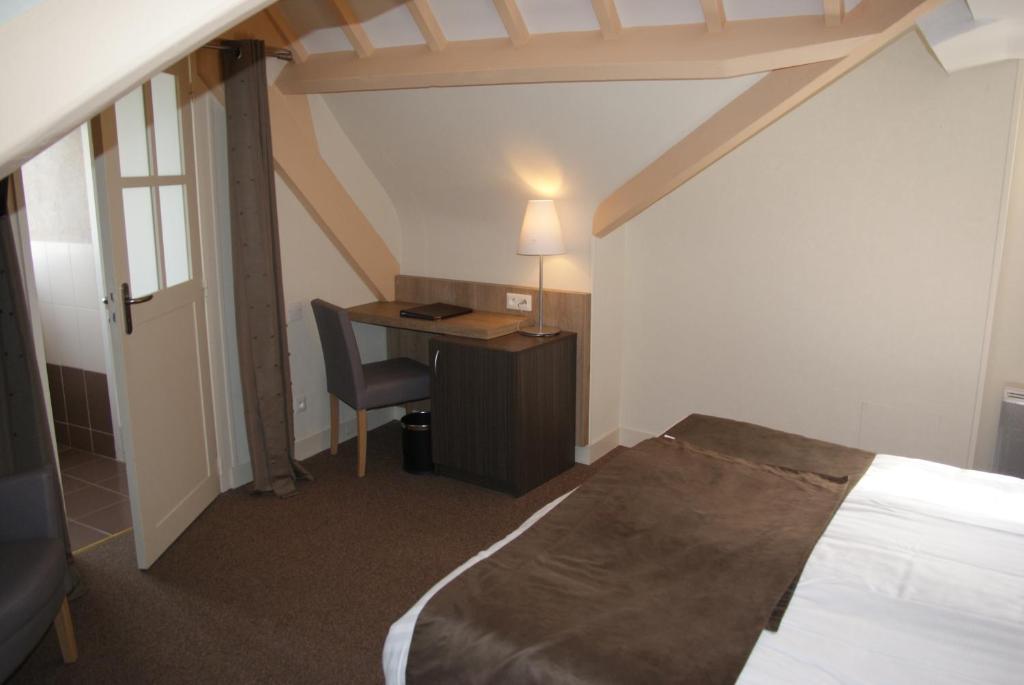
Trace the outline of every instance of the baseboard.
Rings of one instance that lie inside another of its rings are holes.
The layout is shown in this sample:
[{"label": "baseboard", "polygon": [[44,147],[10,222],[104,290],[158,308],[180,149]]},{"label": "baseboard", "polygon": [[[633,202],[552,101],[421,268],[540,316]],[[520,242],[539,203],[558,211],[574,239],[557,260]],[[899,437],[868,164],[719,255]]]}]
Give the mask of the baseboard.
[{"label": "baseboard", "polygon": [[[296,440],[295,449],[295,456],[297,460],[302,461],[316,455],[330,447],[330,430],[328,426],[323,430]],[[394,420],[400,420],[405,411],[400,407],[389,407],[381,409],[368,411],[367,426],[368,430],[372,430]],[[339,441],[343,442],[356,436],[357,430],[356,418],[341,422],[339,429],[340,434]]]},{"label": "baseboard", "polygon": [[603,437],[585,446],[577,446],[575,449],[575,461],[580,464],[591,465],[620,445],[620,433],[619,429],[613,429]]},{"label": "baseboard", "polygon": [[618,432],[620,444],[627,447],[632,447],[639,443],[656,435],[648,432],[627,428],[620,427]]},{"label": "baseboard", "polygon": [[253,473],[251,463],[248,461],[234,465],[230,471],[230,483],[226,484],[222,484],[222,492],[231,489],[239,487],[253,480]]}]

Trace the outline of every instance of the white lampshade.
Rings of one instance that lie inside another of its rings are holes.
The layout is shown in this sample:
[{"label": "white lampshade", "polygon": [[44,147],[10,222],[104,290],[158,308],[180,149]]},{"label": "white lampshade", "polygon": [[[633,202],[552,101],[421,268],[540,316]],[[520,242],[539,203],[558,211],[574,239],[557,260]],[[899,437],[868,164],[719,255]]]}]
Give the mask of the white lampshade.
[{"label": "white lampshade", "polygon": [[559,219],[554,206],[554,201],[549,199],[529,200],[525,213],[519,240],[518,254],[525,255],[550,255],[563,254],[565,251]]}]

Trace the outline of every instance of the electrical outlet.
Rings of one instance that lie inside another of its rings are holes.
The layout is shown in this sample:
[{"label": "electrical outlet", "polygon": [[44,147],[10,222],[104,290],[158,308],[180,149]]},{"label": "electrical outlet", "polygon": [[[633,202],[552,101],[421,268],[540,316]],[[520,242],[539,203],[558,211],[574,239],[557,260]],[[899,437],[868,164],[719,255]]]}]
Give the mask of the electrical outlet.
[{"label": "electrical outlet", "polygon": [[307,407],[307,398],[304,396],[302,396],[297,399],[297,412],[302,412],[306,411]]},{"label": "electrical outlet", "polygon": [[302,320],[304,317],[304,303],[300,302],[295,302],[287,305],[286,313],[287,323],[293,323]]},{"label": "electrical outlet", "polygon": [[528,294],[514,293],[506,293],[506,309],[522,312],[528,312],[532,311],[532,295]]}]

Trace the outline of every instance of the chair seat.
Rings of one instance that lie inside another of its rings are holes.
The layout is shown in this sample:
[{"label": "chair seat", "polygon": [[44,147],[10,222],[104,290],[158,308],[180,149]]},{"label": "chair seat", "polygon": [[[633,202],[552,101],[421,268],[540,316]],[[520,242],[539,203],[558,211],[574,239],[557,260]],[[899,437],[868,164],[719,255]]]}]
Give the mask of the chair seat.
[{"label": "chair seat", "polygon": [[402,357],[363,365],[366,391],[367,409],[372,408],[390,406],[427,398],[430,394],[430,372],[427,366],[411,359]]},{"label": "chair seat", "polygon": [[[0,543],[0,644],[33,619],[54,594],[55,590],[63,587],[66,565],[64,545],[54,538],[28,541]],[[52,619],[52,615],[46,618],[47,623]]]}]

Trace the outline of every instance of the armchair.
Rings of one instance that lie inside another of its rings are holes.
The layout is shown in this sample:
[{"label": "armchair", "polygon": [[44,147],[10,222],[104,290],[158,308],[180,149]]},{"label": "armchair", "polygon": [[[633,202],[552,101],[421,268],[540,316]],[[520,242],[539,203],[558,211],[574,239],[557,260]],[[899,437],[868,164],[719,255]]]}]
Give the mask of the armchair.
[{"label": "armchair", "polygon": [[62,529],[62,513],[56,491],[53,475],[46,469],[34,470],[0,478],[0,682],[10,676],[45,634],[51,622],[55,625],[64,661],[69,664],[77,659],[77,648],[66,595],[67,561]]}]

